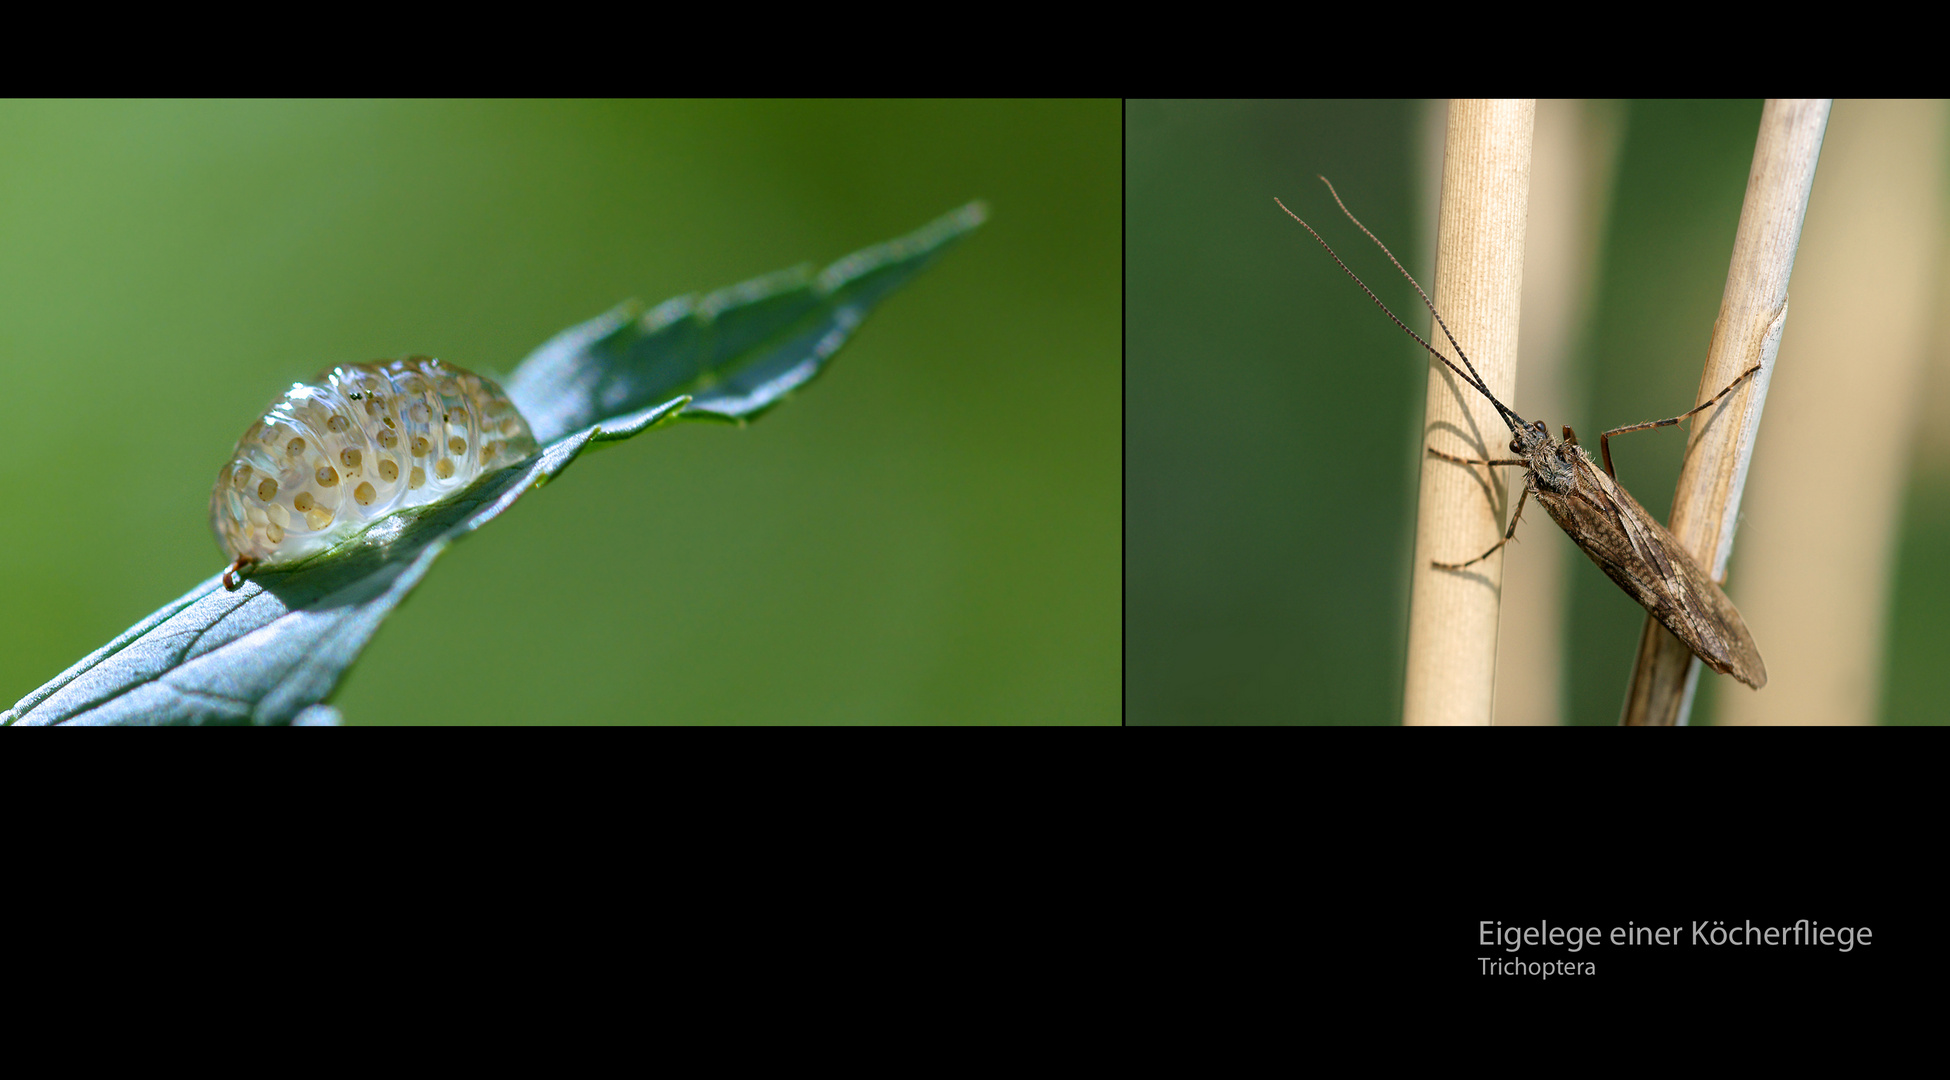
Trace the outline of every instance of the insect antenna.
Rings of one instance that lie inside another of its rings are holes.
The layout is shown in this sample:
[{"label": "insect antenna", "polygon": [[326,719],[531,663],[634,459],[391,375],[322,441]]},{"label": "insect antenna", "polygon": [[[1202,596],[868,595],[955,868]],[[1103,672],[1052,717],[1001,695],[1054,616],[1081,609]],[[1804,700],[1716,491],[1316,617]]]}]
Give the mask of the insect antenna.
[{"label": "insect antenna", "polygon": [[1347,209],[1330,182],[1324,176],[1320,176],[1344,214],[1378,246],[1415,289],[1468,370],[1461,369],[1405,324],[1344,262],[1320,234],[1276,197],[1276,204],[1309,231],[1335,261],[1370,297],[1398,327],[1419,343],[1431,354],[1477,389],[1490,401],[1513,432],[1528,425],[1523,419],[1497,399],[1489,390],[1425,292],[1387,247]]}]

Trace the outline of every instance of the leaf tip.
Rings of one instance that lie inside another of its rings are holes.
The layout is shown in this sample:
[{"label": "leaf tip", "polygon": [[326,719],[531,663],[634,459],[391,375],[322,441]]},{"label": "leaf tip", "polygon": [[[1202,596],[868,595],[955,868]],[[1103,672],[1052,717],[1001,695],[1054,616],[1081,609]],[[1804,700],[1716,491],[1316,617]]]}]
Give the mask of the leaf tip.
[{"label": "leaf tip", "polygon": [[322,703],[315,703],[299,711],[291,720],[292,726],[343,726],[343,715],[335,706]]}]

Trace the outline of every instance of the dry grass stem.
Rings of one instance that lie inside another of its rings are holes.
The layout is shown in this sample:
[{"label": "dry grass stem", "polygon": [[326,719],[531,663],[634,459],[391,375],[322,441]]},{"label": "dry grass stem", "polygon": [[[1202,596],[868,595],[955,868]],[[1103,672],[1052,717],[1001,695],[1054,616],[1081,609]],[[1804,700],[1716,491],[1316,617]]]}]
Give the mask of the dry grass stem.
[{"label": "dry grass stem", "polygon": [[[1520,374],[1512,407],[1526,419],[1544,419],[1554,428],[1567,423],[1588,431],[1572,404],[1582,399],[1571,361],[1588,324],[1603,230],[1625,115],[1615,102],[1562,100],[1538,101],[1526,249]],[[1520,526],[1521,541],[1503,568],[1493,724],[1499,726],[1563,724],[1570,572],[1588,561],[1569,537],[1545,516]],[[1503,469],[1508,499],[1517,500],[1524,483],[1524,469]]]},{"label": "dry grass stem", "polygon": [[[1720,697],[1719,719],[1725,723],[1872,724],[1878,720],[1886,615],[1913,434],[1919,417],[1943,252],[1945,135],[1950,132],[1950,108],[1941,101],[1837,101],[1823,147],[1823,161],[1802,240],[1793,322],[1780,345],[1785,374],[1769,395],[1768,438],[1760,442],[1743,512],[1741,553],[1737,573],[1741,609],[1762,642],[1774,679],[1763,694],[1728,692]],[[1835,435],[1846,430],[1847,452],[1837,453]]]},{"label": "dry grass stem", "polygon": [[[1752,451],[1788,310],[1788,286],[1831,103],[1821,99],[1777,99],[1766,102],[1721,306],[1695,404],[1706,401],[1758,361],[1763,370],[1713,409],[1694,418],[1667,528],[1713,576],[1724,576]],[[1688,648],[1648,614],[1621,722],[1629,726],[1683,724],[1691,704],[1700,666]],[[1765,656],[1765,627],[1757,635]]]},{"label": "dry grass stem", "polygon": [[[1432,300],[1493,394],[1508,401],[1515,387],[1535,101],[1454,101],[1449,105]],[[1488,466],[1466,466],[1423,457],[1412,584],[1404,724],[1488,724],[1491,719],[1503,551],[1462,571],[1437,570],[1431,562],[1468,560],[1502,535],[1509,507],[1502,478]],[[1424,428],[1424,445],[1469,457],[1505,457],[1509,433],[1488,400],[1432,359]],[[1445,342],[1438,327],[1431,340]]]}]

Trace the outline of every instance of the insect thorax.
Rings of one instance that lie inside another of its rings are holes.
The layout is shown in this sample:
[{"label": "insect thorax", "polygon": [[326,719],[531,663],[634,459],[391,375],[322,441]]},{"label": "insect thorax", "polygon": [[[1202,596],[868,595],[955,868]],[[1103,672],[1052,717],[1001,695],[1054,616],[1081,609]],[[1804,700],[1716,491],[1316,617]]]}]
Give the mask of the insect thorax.
[{"label": "insect thorax", "polygon": [[1560,494],[1568,494],[1577,488],[1578,458],[1583,452],[1581,447],[1567,443],[1553,443],[1547,437],[1529,449],[1527,456],[1536,487]]}]

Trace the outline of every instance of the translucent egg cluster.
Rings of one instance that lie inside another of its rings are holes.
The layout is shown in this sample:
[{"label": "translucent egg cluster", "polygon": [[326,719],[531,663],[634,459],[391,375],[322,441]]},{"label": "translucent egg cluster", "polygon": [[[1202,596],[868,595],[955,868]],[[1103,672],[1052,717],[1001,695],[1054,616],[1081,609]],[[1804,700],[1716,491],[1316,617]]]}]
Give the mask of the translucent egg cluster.
[{"label": "translucent egg cluster", "polygon": [[417,355],[403,360],[336,367],[286,392],[245,432],[218,478],[211,500],[211,524],[227,554],[250,563],[269,564],[294,561],[338,543],[388,513],[439,501],[467,487],[477,477],[530,457],[538,447],[528,426],[498,385],[467,370]]}]

